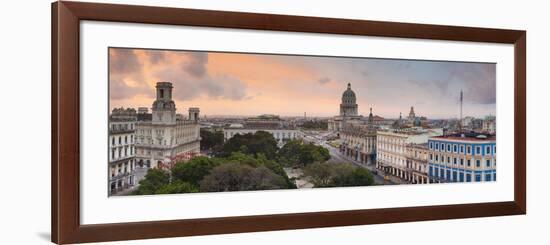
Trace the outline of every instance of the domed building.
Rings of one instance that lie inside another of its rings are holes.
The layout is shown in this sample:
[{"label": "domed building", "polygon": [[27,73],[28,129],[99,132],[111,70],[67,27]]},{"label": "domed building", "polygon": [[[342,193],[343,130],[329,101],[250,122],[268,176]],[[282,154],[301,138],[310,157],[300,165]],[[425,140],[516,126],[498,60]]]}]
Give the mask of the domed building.
[{"label": "domed building", "polygon": [[358,106],[356,103],[356,97],[355,92],[351,89],[351,85],[352,84],[348,83],[347,88],[344,92],[342,96],[342,101],[340,105],[340,116],[358,116]]},{"label": "domed building", "polygon": [[354,123],[353,121],[360,123],[363,117],[358,114],[358,106],[356,102],[356,96],[355,92],[351,89],[351,85],[352,84],[348,83],[347,88],[343,93],[341,98],[340,111],[339,115],[334,117],[328,121],[328,127],[329,131],[333,131],[338,132],[342,129],[345,123]]},{"label": "domed building", "polygon": [[365,118],[358,113],[358,106],[355,92],[351,88],[351,84],[347,83],[347,88],[342,95],[339,115],[328,120],[328,129],[338,135],[340,142],[340,151],[343,155],[360,163],[369,165],[375,163],[376,141],[376,127],[374,124],[374,116],[370,107],[370,111],[369,116]]}]

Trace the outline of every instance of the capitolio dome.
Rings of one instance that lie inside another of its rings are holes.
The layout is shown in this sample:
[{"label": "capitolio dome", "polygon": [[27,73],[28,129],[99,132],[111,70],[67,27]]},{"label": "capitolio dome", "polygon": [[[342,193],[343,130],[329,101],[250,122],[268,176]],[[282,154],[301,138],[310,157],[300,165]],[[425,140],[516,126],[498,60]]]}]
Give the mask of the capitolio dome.
[{"label": "capitolio dome", "polygon": [[347,105],[355,104],[356,102],[356,97],[355,92],[351,89],[351,85],[352,84],[348,83],[347,88],[344,92],[342,96],[342,104],[349,104]]}]

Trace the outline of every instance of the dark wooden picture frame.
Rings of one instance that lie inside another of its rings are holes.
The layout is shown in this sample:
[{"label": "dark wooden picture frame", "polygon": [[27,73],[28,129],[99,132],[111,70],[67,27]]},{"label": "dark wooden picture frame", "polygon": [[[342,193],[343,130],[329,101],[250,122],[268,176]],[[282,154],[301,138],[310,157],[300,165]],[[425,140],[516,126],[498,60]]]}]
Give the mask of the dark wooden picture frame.
[{"label": "dark wooden picture frame", "polygon": [[[526,214],[526,31],[419,24],[278,15],[170,8],[72,2],[63,2],[52,3],[52,92],[52,120],[51,225],[52,241],[58,244],[201,235],[326,227],[478,217]],[[443,40],[514,44],[514,111],[515,115],[514,128],[514,201],[505,202],[374,209],[232,217],[89,225],[80,225],[80,144],[79,25],[81,20],[86,20],[209,27],[352,35]]]}]

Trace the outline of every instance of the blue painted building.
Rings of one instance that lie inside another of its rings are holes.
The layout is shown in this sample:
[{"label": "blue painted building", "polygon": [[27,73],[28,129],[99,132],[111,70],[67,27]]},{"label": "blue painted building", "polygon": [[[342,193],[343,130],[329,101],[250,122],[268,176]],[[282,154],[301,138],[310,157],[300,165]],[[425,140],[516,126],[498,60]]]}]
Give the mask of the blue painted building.
[{"label": "blue painted building", "polygon": [[496,181],[497,177],[496,172],[496,137],[492,135],[472,134],[462,134],[432,137],[428,141],[428,147],[429,151],[428,160],[428,176],[431,183],[460,182],[475,182]]}]

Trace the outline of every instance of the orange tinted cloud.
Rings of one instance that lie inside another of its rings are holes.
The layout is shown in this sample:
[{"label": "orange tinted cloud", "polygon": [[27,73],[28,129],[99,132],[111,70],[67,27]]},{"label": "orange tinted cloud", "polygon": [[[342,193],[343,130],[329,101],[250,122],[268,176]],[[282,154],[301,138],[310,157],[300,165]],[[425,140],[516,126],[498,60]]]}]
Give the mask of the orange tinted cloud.
[{"label": "orange tinted cloud", "polygon": [[341,95],[349,81],[358,97],[359,111],[364,114],[368,114],[368,108],[372,106],[376,114],[388,117],[397,117],[400,112],[406,112],[411,105],[422,109],[418,113],[422,115],[438,117],[453,117],[456,104],[456,95],[461,88],[469,98],[465,106],[472,115],[494,114],[495,108],[494,90],[496,82],[494,64],[370,59],[294,56],[207,52],[171,51],[136,49],[113,49],[109,51],[110,65],[110,107],[150,107],[154,99],[156,82],[165,81],[172,82],[174,86],[174,97],[179,113],[185,113],[188,107],[200,107],[202,115],[255,115],[264,113],[301,116],[305,112],[312,116],[329,116],[337,114]]}]

